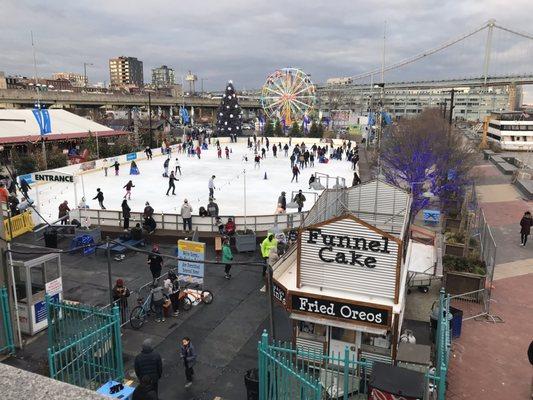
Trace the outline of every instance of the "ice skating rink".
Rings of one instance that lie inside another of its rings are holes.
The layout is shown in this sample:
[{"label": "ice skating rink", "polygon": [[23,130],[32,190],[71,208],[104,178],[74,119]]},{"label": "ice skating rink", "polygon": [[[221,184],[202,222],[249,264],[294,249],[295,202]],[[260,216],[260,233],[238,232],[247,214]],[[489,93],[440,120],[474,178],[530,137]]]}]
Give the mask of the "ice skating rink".
[{"label": "ice skating rink", "polygon": [[[96,189],[100,188],[104,194],[104,206],[110,210],[120,210],[125,190],[123,186],[131,179],[134,185],[131,198],[128,203],[132,211],[142,211],[147,200],[158,213],[179,213],[184,199],[188,199],[193,208],[193,214],[198,215],[199,206],[207,206],[209,194],[208,189],[208,179],[215,174],[215,196],[221,215],[244,215],[244,170],[246,170],[246,202],[248,215],[262,215],[275,214],[278,197],[283,190],[287,193],[287,204],[291,201],[291,192],[298,190],[320,192],[309,190],[308,182],[312,173],[318,172],[334,176],[345,177],[347,186],[351,185],[353,174],[350,161],[331,160],[326,164],[319,164],[315,159],[315,166],[302,169],[297,182],[291,183],[292,174],[289,157],[294,147],[289,148],[289,156],[285,157],[283,151],[278,151],[277,158],[273,157],[272,146],[265,159],[261,160],[260,168],[254,168],[253,151],[246,148],[246,143],[228,143],[231,152],[229,161],[224,154],[224,144],[222,144],[222,159],[217,159],[216,146],[210,146],[208,150],[202,150],[201,159],[173,151],[170,162],[170,168],[175,167],[174,159],[178,156],[183,176],[177,174],[176,195],[165,196],[168,186],[168,178],[163,177],[163,164],[166,157],[155,153],[152,160],[136,160],[140,175],[129,175],[130,169],[129,164],[121,164],[119,176],[115,176],[113,168],[109,168],[107,178],[101,169],[83,175],[83,186],[78,176],[77,192],[79,202],[85,192],[88,208],[99,208],[97,200],[92,200],[96,195]],[[75,207],[74,186],[57,183],[50,183],[39,186],[39,199],[41,213],[49,220],[57,220],[59,204],[66,199],[71,209]],[[303,210],[308,210],[314,203],[312,195],[305,194],[307,199]],[[31,188],[30,195],[32,199],[36,199],[35,189]],[[244,156],[248,156],[248,161],[244,161]],[[288,213],[297,209],[287,209]]]}]

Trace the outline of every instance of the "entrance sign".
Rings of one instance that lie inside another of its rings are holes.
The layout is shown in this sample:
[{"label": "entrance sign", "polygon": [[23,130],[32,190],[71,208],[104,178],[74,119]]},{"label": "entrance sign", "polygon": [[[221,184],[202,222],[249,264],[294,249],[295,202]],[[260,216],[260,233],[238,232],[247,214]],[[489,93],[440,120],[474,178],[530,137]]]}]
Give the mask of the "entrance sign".
[{"label": "entrance sign", "polygon": [[291,302],[292,312],[323,317],[327,318],[383,327],[390,326],[391,310],[368,305],[355,304],[335,299],[322,297],[316,298],[306,295],[295,293],[291,293]]},{"label": "entrance sign", "polygon": [[392,299],[396,299],[398,294],[399,269],[401,264],[401,249],[402,241],[398,238],[366,223],[351,215],[331,219],[323,223],[308,227],[302,230],[298,240],[299,249],[298,270],[298,288],[307,285],[324,288],[347,291],[353,293],[376,296]]},{"label": "entrance sign", "polygon": [[204,263],[198,261],[204,261],[205,257],[205,243],[182,240],[178,240],[178,257],[181,259],[186,259],[187,261],[178,260],[178,279],[181,281],[186,281],[199,284],[203,284],[204,274]]},{"label": "entrance sign", "polygon": [[50,171],[45,171],[43,172],[37,172],[33,174],[33,180],[36,182],[57,182],[74,183],[74,177],[73,175],[60,172]]}]

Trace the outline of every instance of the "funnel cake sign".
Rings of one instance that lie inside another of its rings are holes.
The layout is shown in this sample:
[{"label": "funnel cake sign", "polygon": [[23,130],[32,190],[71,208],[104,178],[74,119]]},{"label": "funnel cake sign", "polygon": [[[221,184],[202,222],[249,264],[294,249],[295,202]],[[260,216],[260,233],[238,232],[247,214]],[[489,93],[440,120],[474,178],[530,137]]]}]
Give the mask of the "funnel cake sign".
[{"label": "funnel cake sign", "polygon": [[305,228],[299,238],[299,277],[298,281],[299,285],[310,285],[322,288],[338,289],[358,293],[395,299],[397,295],[397,283],[399,276],[401,240],[394,236],[368,224],[351,215],[347,215],[327,221],[323,223]]}]

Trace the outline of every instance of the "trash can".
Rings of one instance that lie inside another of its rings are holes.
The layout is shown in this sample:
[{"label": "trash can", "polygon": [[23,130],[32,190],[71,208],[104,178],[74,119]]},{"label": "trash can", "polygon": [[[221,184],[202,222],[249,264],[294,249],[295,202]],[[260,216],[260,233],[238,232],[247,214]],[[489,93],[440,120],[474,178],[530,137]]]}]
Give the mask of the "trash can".
[{"label": "trash can", "polygon": [[44,234],[44,238],[45,246],[49,248],[57,248],[58,246],[58,234],[56,229],[50,228],[45,230]]},{"label": "trash can", "polygon": [[450,307],[450,312],[452,316],[451,323],[451,336],[452,338],[456,338],[460,337],[461,333],[462,326],[463,312],[462,310],[452,307]]},{"label": "trash can", "polygon": [[258,369],[254,368],[249,370],[245,373],[244,380],[247,392],[247,400],[259,400],[259,378]]},{"label": "trash can", "polygon": [[[430,339],[432,343],[436,344],[436,337],[438,321],[439,312],[438,307],[433,307],[431,311],[430,318]],[[450,312],[447,317],[447,318],[449,322],[449,327],[451,330],[452,320],[453,317],[451,312]]]}]

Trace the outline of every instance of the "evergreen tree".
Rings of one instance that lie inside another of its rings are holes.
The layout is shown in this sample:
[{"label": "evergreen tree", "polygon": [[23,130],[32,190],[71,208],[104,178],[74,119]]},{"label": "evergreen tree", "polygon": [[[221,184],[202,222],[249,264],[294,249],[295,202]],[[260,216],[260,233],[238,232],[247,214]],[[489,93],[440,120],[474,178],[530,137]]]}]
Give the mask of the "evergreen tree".
[{"label": "evergreen tree", "polygon": [[232,81],[229,81],[217,112],[217,118],[216,133],[220,136],[227,136],[231,134],[241,134],[242,112],[238,102],[237,96],[234,89]]},{"label": "evergreen tree", "polygon": [[309,137],[314,138],[320,138],[321,136],[319,132],[319,129],[316,123],[313,121],[309,131]]},{"label": "evergreen tree", "polygon": [[301,134],[300,128],[297,122],[295,120],[292,124],[290,132],[292,137],[299,137]]},{"label": "evergreen tree", "polygon": [[275,136],[274,131],[273,121],[268,120],[265,122],[264,131],[264,136],[269,137]]},{"label": "evergreen tree", "polygon": [[274,129],[273,135],[279,137],[284,136],[283,131],[281,124],[279,120],[276,120],[275,126]]}]

